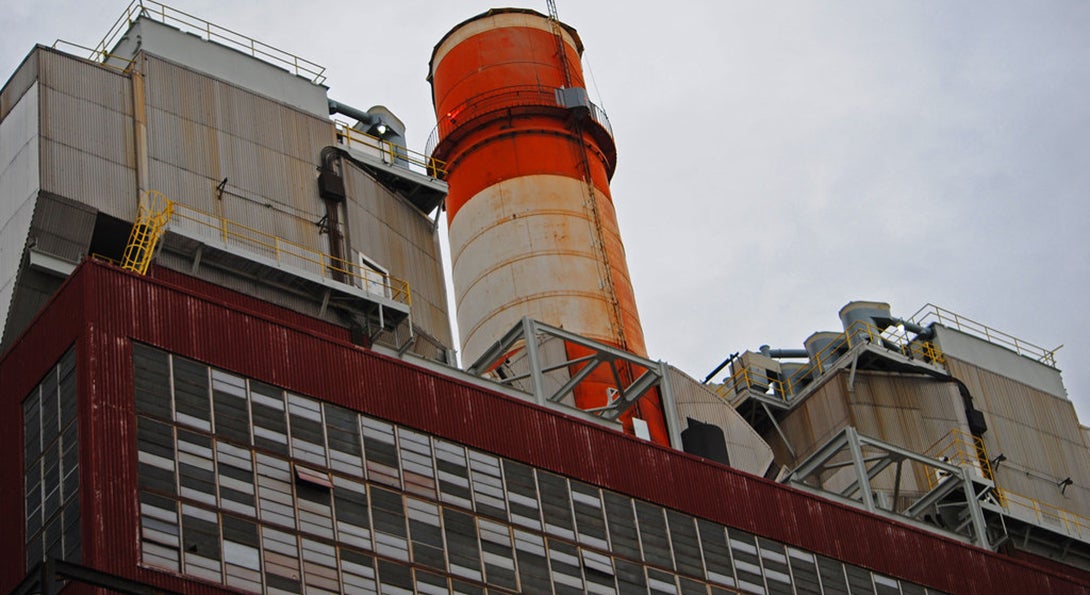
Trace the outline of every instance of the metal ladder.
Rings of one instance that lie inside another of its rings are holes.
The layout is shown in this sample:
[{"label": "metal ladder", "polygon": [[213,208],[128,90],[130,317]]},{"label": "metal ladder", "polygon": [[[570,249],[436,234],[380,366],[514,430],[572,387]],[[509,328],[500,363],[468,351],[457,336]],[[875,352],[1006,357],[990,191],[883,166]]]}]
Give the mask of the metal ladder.
[{"label": "metal ladder", "polygon": [[167,199],[162,193],[155,191],[150,191],[140,203],[138,210],[121,263],[123,269],[133,271],[142,275],[146,274],[160,239],[164,233],[173,212],[173,202]]}]

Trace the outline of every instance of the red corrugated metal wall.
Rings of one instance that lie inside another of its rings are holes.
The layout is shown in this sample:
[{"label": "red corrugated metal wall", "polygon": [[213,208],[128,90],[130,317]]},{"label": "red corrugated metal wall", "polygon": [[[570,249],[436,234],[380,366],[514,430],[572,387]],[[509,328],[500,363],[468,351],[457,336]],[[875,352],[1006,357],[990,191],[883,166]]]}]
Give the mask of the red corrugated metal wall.
[{"label": "red corrugated metal wall", "polygon": [[[166,588],[193,592],[198,583],[136,568],[138,548],[133,399],[130,338],[254,378],[534,465],[913,582],[960,594],[1090,592],[1090,577],[1072,570],[1069,576],[899,524],[780,485],[648,443],[388,358],[349,344],[343,330],[248,298],[240,300],[222,290],[180,275],[161,275],[159,280],[138,277],[94,262],[85,264],[35,326],[0,363],[0,386],[4,387],[3,411],[8,428],[2,434],[4,477],[20,476],[21,436],[9,428],[19,426],[19,401],[82,331],[79,347],[84,528],[85,561],[105,570],[151,582]],[[22,539],[21,515],[2,515],[0,550],[7,560],[18,559]],[[6,480],[0,489],[5,501],[20,497],[21,482]],[[15,564],[6,564],[0,589],[7,589],[20,577]]]}]

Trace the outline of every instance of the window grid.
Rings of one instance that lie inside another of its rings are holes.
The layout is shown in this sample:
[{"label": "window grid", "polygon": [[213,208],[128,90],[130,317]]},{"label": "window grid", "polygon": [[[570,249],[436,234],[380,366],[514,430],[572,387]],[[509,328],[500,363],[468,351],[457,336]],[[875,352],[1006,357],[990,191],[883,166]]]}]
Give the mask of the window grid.
[{"label": "window grid", "polygon": [[420,593],[568,593],[726,593],[733,589],[756,592],[846,592],[889,592],[902,584],[905,593],[925,590],[737,530],[499,457],[136,344],[135,352],[141,528],[144,563],[244,589],[272,593],[353,592]]},{"label": "window grid", "polygon": [[74,562],[81,561],[81,543],[79,493],[79,442],[75,364],[75,347],[68,349],[24,399],[22,405],[24,479],[25,567],[29,569],[47,556]]}]

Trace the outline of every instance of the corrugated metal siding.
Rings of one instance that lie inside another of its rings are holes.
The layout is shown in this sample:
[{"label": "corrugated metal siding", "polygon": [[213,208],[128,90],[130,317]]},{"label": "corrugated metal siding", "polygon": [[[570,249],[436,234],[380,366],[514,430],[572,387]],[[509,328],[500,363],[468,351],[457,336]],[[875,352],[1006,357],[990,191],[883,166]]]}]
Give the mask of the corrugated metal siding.
[{"label": "corrugated metal siding", "polygon": [[[86,514],[98,535],[86,561],[126,576],[139,576],[167,588],[186,589],[192,583],[133,568],[137,548],[131,369],[129,337],[242,374],[495,453],[894,576],[951,592],[977,593],[1014,592],[1090,592],[1090,576],[1072,570],[1071,578],[909,527],[770,482],[662,448],[355,347],[315,330],[276,322],[278,315],[295,322],[302,317],[267,307],[258,312],[219,301],[224,295],[202,283],[175,275],[171,284],[131,275],[94,263],[85,264],[55,308],[50,308],[31,338],[0,364],[0,374],[19,376],[12,368],[27,351],[49,346],[55,360],[63,351],[43,329],[59,324],[70,337],[82,321],[87,331],[80,349],[82,407],[96,400],[91,416],[94,430],[85,436],[87,468],[98,467],[87,483]],[[87,315],[84,322],[73,312],[82,298]]]},{"label": "corrugated metal siding", "polygon": [[758,475],[763,475],[773,461],[773,455],[770,447],[736,410],[725,402],[707,387],[699,383],[679,370],[671,366],[668,371],[670,385],[678,410],[678,416],[683,426],[687,423],[686,418],[691,417],[699,421],[716,425],[724,430],[731,466]]},{"label": "corrugated metal siding", "polygon": [[0,93],[0,121],[4,120],[13,107],[18,103],[26,92],[39,80],[39,55],[42,50],[42,47],[36,47],[28,55],[8,80]]},{"label": "corrugated metal siding", "polygon": [[41,84],[69,96],[80,98],[130,116],[134,113],[131,86],[128,76],[116,70],[109,68],[47,48],[41,48]]},{"label": "corrugated metal siding", "polygon": [[405,200],[387,190],[356,166],[346,161],[344,166],[347,194],[348,227],[352,249],[362,253],[388,269],[391,275],[409,282],[412,293],[413,322],[449,347],[454,347],[447,308],[447,296],[436,230],[432,222]]},{"label": "corrugated metal siding", "polygon": [[[0,419],[4,425],[0,431],[0,476],[6,479],[0,483],[0,503],[23,502],[22,417],[22,401],[43,376],[76,340],[85,317],[81,305],[81,281],[70,282],[68,290],[53,298],[48,315],[39,315],[36,324],[19,338],[18,345],[0,356]],[[24,514],[0,514],[0,558],[6,562],[0,565],[0,591],[9,592],[23,577]],[[78,380],[78,391],[87,385],[81,376]],[[88,471],[81,468],[81,484]],[[82,351],[77,351],[77,361],[82,355]],[[85,370],[81,369],[76,372],[82,375]]]},{"label": "corrugated metal siding", "polygon": [[[995,472],[998,487],[1058,508],[1090,517],[1090,490],[1080,478],[1090,477],[1090,450],[1086,449],[1072,402],[952,357],[947,357],[947,364],[952,374],[964,382],[973,398],[975,407],[984,412],[989,429],[983,436],[990,457],[1005,455],[1006,459]],[[1076,482],[1061,493],[1058,483],[1068,476]]]},{"label": "corrugated metal siding", "polygon": [[35,206],[31,232],[34,238],[34,250],[52,255],[74,264],[79,262],[85,256],[93,234],[97,214],[94,209],[80,203],[49,194],[44,193],[39,196]]},{"label": "corrugated metal siding", "polygon": [[11,310],[17,277],[32,220],[35,200],[39,190],[38,93],[39,86],[33,83],[0,124],[0,172],[0,232],[0,339],[11,340],[5,328]]},{"label": "corrugated metal siding", "polygon": [[118,72],[53,51],[41,51],[41,133],[42,189],[92,206],[117,217],[132,218],[135,213],[136,197],[136,183],[131,80]]},{"label": "corrugated metal siding", "polygon": [[[328,251],[327,241],[315,224],[325,212],[318,195],[315,172],[322,148],[334,142],[334,129],[331,122],[150,55],[145,62],[148,101],[149,187],[160,190],[171,199],[316,250]],[[227,182],[222,197],[215,187],[226,178]]]}]

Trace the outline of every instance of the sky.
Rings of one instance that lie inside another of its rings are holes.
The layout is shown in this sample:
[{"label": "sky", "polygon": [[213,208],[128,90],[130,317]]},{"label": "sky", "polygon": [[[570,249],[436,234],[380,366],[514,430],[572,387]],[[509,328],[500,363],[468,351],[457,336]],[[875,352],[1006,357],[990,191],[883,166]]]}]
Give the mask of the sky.
[{"label": "sky", "polygon": [[[1055,356],[1083,424],[1090,421],[1090,186],[1090,4],[1082,0],[1016,1],[749,1],[677,0],[667,3],[557,0],[560,18],[580,31],[591,96],[608,112],[620,155],[612,190],[650,354],[701,379],[730,353],[763,345],[796,349],[814,331],[841,330],[837,310],[851,300],[887,301],[896,315],[908,318],[929,302],[1044,348],[1063,346]],[[354,106],[386,105],[406,123],[409,148],[422,150],[435,122],[426,75],[432,48],[453,25],[497,5],[475,0],[313,3],[277,0],[177,0],[171,6],[326,66],[330,97]],[[91,47],[98,43],[125,9],[124,1],[6,0],[0,18],[0,77],[11,73],[34,45],[59,39]],[[544,0],[518,5],[547,12]]]}]

